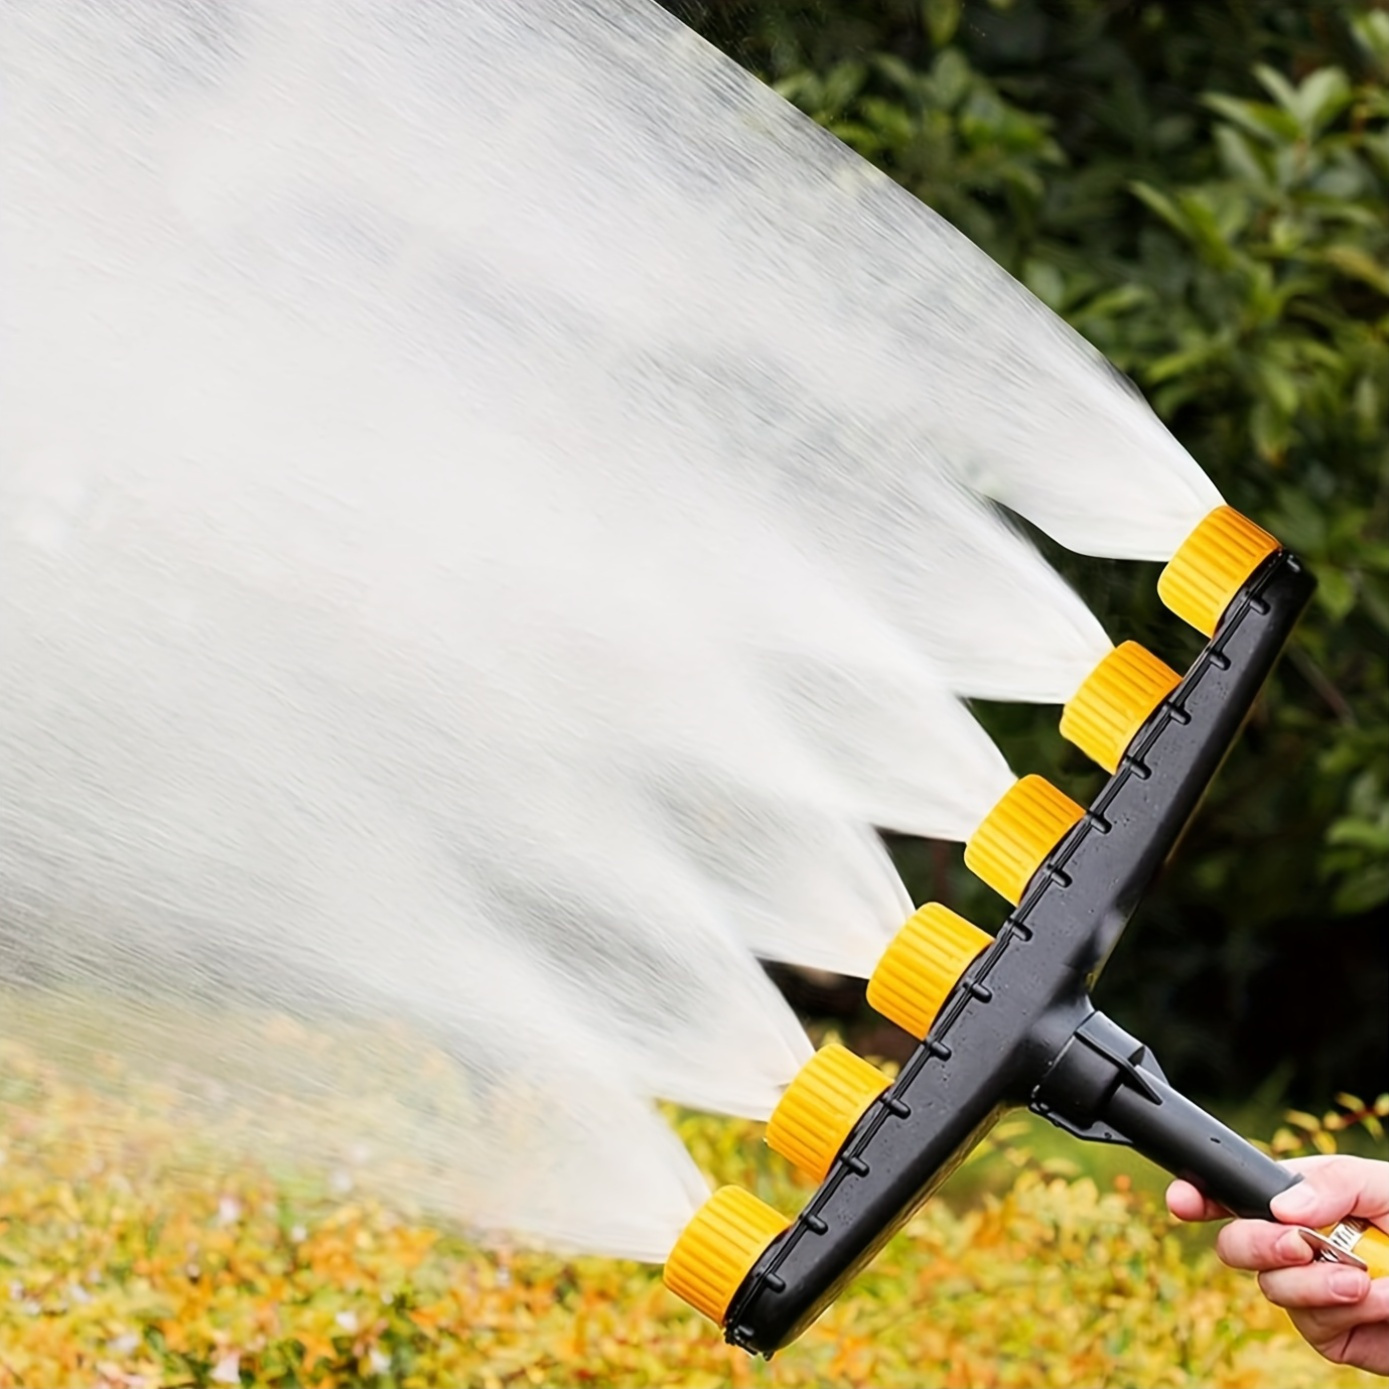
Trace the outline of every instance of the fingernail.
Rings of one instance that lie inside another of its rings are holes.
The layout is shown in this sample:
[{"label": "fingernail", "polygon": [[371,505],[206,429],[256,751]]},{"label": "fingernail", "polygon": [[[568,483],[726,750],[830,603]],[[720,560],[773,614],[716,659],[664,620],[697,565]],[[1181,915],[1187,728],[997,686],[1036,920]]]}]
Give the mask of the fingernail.
[{"label": "fingernail", "polygon": [[1350,1302],[1361,1300],[1369,1291],[1369,1280],[1367,1274],[1357,1269],[1341,1267],[1332,1270],[1329,1276],[1329,1287],[1333,1295],[1340,1300]]},{"label": "fingernail", "polygon": [[1309,1212],[1318,1204],[1318,1199],[1314,1191],[1303,1183],[1298,1184],[1280,1193],[1271,1200],[1271,1207],[1280,1218],[1292,1219]]},{"label": "fingernail", "polygon": [[1312,1256],[1312,1252],[1302,1235],[1296,1231],[1287,1231],[1278,1239],[1276,1251],[1279,1256],[1291,1262],[1309,1262]]}]

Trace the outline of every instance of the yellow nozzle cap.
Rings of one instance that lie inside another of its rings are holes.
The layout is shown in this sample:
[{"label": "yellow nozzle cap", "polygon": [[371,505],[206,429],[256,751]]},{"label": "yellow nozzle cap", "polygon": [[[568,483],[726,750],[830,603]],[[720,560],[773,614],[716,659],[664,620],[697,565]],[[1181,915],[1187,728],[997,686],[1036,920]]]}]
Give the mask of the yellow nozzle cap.
[{"label": "yellow nozzle cap", "polygon": [[1064,708],[1060,724],[1061,734],[1111,774],[1116,770],[1125,751],[1147,719],[1181,679],[1177,673],[1139,644],[1127,641],[1113,650],[1098,664]]},{"label": "yellow nozzle cap", "polygon": [[712,1320],[722,1325],[727,1308],[749,1271],[772,1240],[790,1223],[778,1212],[742,1188],[727,1185],[714,1193],[700,1208],[681,1233],[664,1266],[663,1281],[672,1292]]},{"label": "yellow nozzle cap", "polygon": [[1262,561],[1283,547],[1276,538],[1228,506],[1220,506],[1205,517],[1191,533],[1161,573],[1158,582],[1159,597],[1171,611],[1207,636],[1212,636],[1227,606]]},{"label": "yellow nozzle cap", "polygon": [[794,1078],[771,1115],[766,1132],[766,1142],[775,1151],[818,1180],[824,1179],[854,1125],[889,1083],[889,1078],[874,1066],[838,1044],[830,1043],[816,1053]]},{"label": "yellow nozzle cap", "polygon": [[1027,885],[1047,855],[1085,814],[1083,808],[1040,776],[1028,775],[1015,782],[980,824],[964,848],[965,866],[1014,905],[1019,903]]},{"label": "yellow nozzle cap", "polygon": [[905,923],[882,956],[868,984],[867,997],[870,1006],[917,1038],[924,1038],[944,1002],[966,968],[990,942],[992,937],[938,902],[924,905]]}]

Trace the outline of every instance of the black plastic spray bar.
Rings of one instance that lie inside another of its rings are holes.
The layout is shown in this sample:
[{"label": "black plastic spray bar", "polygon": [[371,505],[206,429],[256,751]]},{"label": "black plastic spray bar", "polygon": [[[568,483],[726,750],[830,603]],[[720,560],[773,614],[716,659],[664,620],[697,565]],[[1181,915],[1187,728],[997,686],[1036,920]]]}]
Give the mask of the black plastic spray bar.
[{"label": "black plastic spray bar", "polygon": [[[1083,1140],[1130,1145],[1237,1214],[1268,1218],[1270,1199],[1297,1179],[1171,1087],[1149,1050],[1094,1007],[1089,993],[1133,912],[1181,836],[1314,590],[1314,579],[1275,539],[1227,507],[1204,520],[1164,571],[1159,587],[1165,603],[1211,638],[1184,678],[1132,642],[1110,653],[1067,706],[1061,730],[1113,774],[1087,811],[1039,777],[1023,777],[985,819],[965,850],[968,866],[1017,905],[993,938],[937,903],[914,914],[886,951],[869,984],[869,1003],[923,1040],[894,1081],[840,1046],[822,1048],[788,1088],[768,1127],[769,1144],[823,1182],[792,1223],[739,1187],[717,1191],[686,1228],[665,1266],[667,1284],[724,1327],[728,1341],[768,1356],[796,1338],[942,1182],[1007,1109],[1026,1106]],[[1389,1273],[1389,1237],[1348,1220],[1329,1232],[1303,1231],[1319,1254]]]}]

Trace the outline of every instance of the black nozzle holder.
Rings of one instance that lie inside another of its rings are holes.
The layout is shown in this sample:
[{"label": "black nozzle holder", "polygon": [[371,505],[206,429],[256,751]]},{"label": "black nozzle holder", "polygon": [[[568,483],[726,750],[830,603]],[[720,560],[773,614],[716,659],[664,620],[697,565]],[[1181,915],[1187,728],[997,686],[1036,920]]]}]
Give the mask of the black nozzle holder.
[{"label": "black nozzle holder", "polygon": [[1177,687],[1151,715],[1087,813],[1048,856],[993,941],[962,975],[926,1037],[889,1088],[871,1104],[845,1141],[826,1179],[795,1222],[763,1252],[729,1304],[724,1326],[728,1342],[768,1356],[797,1337],[942,1182],[1007,1109],[1025,1105],[1085,1140],[1128,1144],[1240,1215],[1269,1217],[1269,1200],[1294,1181],[1281,1167],[1171,1088],[1147,1050],[1094,1008],[1088,993],[1143,895],[1174,848],[1235,738],[1315,586],[1296,557],[1282,550],[1266,559],[1229,605],[1214,636]]}]

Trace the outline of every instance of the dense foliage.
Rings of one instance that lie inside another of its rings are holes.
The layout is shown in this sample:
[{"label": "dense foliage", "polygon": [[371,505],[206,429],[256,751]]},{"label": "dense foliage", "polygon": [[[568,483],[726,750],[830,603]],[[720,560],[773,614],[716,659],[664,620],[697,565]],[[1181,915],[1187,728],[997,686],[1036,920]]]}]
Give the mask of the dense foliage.
[{"label": "dense foliage", "polygon": [[[222,1385],[415,1387],[532,1385],[989,1385],[1352,1386],[1361,1375],[1324,1366],[1247,1279],[1216,1264],[1206,1235],[1175,1232],[1151,1189],[1029,1152],[1015,1128],[955,1177],[951,1192],[917,1217],[814,1331],[768,1366],[723,1345],[714,1329],[664,1290],[653,1267],[512,1251],[488,1251],[403,1218],[338,1184],[333,1191],[208,1154],[210,1140],[125,1088],[119,1104],[63,1084],[16,1047],[3,1046],[0,1065],[0,1388],[79,1385],[116,1389]],[[790,1213],[807,1193],[761,1142],[757,1125],[686,1117],[681,1133],[711,1176],[746,1183]],[[1313,1116],[1293,1116],[1324,1140],[1331,1138]]]},{"label": "dense foliage", "polygon": [[[1242,0],[1200,5],[1068,0],[672,0],[672,8],[966,232],[1129,374],[1234,503],[1311,559],[1321,583],[1316,605],[1162,889],[1148,903],[1106,978],[1106,1000],[1188,1086],[1234,1094],[1265,1081],[1310,1096],[1342,1083],[1377,1085],[1385,1072],[1386,967],[1378,916],[1389,897],[1389,11],[1381,5]],[[1118,637],[1142,639],[1178,665],[1194,652],[1190,636],[1156,604],[1153,568],[1080,560],[1042,542]],[[1054,734],[1055,710],[981,709],[1019,770],[1042,770],[1080,794],[1096,787],[1095,773]],[[899,858],[917,896],[939,895],[991,922],[999,910],[948,855],[903,843]]]}]

